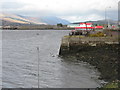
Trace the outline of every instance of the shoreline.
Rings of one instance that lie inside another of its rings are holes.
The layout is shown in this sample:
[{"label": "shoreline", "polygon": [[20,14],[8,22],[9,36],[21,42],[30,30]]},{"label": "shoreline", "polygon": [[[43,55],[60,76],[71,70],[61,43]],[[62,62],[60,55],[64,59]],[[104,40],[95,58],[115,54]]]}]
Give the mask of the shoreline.
[{"label": "shoreline", "polygon": [[86,62],[93,66],[101,73],[99,79],[108,82],[108,84],[114,81],[120,80],[118,78],[119,72],[118,74],[119,68],[119,54],[118,54],[120,50],[120,45],[118,37],[117,38],[111,37],[91,37],[93,38],[76,36],[74,38],[74,36],[72,37],[66,36],[62,38],[61,49],[60,47],[59,55],[63,58],[67,56],[72,56],[76,58],[76,60]]}]

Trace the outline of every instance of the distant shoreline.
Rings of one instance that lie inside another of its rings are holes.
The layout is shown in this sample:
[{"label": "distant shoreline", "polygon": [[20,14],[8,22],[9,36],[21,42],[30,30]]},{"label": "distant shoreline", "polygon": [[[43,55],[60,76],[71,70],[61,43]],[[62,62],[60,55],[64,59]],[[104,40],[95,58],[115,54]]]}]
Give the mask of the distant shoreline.
[{"label": "distant shoreline", "polygon": [[10,29],[1,29],[1,31],[30,31],[41,30],[48,31],[46,30],[55,31],[57,30],[58,31],[70,31],[74,29],[23,29],[25,30],[21,29],[14,29],[16,30]]}]

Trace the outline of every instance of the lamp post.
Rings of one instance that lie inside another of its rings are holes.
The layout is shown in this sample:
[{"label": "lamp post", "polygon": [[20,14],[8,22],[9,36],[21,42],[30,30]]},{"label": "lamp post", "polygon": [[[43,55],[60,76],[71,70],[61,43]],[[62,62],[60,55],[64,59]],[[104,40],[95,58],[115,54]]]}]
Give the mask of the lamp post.
[{"label": "lamp post", "polygon": [[[111,8],[111,7],[107,7],[105,8],[105,23],[108,26],[109,23],[109,20],[107,21],[107,9]],[[107,22],[107,23],[106,23]]]},{"label": "lamp post", "polygon": [[40,62],[39,59],[40,61],[39,56],[39,47],[37,47],[38,59],[38,89],[39,87],[39,64]]}]

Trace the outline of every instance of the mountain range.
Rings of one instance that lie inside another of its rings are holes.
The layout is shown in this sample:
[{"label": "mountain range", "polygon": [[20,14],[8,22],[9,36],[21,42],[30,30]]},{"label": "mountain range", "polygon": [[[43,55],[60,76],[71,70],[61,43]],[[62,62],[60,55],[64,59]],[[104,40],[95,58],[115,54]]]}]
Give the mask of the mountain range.
[{"label": "mountain range", "polygon": [[[58,18],[60,17],[50,16],[44,16],[34,17],[26,16],[15,14],[5,13],[1,13],[0,16],[0,21],[2,21],[2,23],[0,23],[2,25],[32,25],[30,24],[35,25],[58,25],[56,24],[60,23],[64,25],[66,25],[70,24],[70,22],[64,19]],[[107,24],[108,22],[109,21],[109,24],[116,25],[118,24],[118,22],[113,20],[97,20],[99,21],[87,21],[85,22],[90,22],[94,24]],[[71,23],[74,24],[78,24],[82,22],[73,22],[75,23]]]},{"label": "mountain range", "polygon": [[[118,25],[118,21],[113,21],[115,20],[106,19],[108,20],[104,20],[92,21],[85,21],[87,22],[95,24],[101,24],[99,25],[104,24],[109,24],[107,23],[114,25]],[[71,24],[77,24],[82,23],[84,22],[75,22]]]},{"label": "mountain range", "polygon": [[64,24],[62,25],[66,25],[70,23],[69,21],[56,17],[52,16],[47,16],[33,17],[19,15],[15,14],[3,13],[1,14],[0,15],[0,20],[2,21],[2,25],[28,25],[32,24],[37,25],[55,25],[59,23]]}]

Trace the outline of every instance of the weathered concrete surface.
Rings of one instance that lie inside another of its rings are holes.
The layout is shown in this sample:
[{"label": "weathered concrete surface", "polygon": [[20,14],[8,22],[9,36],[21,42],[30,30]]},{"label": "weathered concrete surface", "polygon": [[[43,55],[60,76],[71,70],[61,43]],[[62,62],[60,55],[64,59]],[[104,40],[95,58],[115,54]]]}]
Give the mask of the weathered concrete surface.
[{"label": "weathered concrete surface", "polygon": [[61,55],[62,54],[68,53],[66,52],[73,50],[71,49],[76,49],[76,47],[79,49],[81,49],[89,47],[103,46],[106,45],[119,44],[119,42],[118,38],[112,37],[91,37],[77,36],[64,36],[62,39],[60,50],[59,54]]},{"label": "weathered concrete surface", "polygon": [[62,38],[62,42],[61,45],[64,46],[69,46],[69,44],[72,45],[76,44],[75,45],[87,44],[92,45],[92,43],[95,44],[118,44],[119,40],[118,42],[118,38],[110,37],[91,37],[77,36],[66,36]]}]

